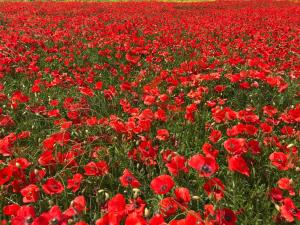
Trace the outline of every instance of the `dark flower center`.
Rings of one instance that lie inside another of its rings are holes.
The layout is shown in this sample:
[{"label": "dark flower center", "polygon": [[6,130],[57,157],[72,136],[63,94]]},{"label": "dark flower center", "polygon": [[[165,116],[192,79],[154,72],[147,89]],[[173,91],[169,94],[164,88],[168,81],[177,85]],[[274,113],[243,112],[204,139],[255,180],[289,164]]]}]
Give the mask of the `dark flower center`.
[{"label": "dark flower center", "polygon": [[165,191],[167,190],[167,186],[166,185],[162,185],[160,189],[160,190],[164,192]]},{"label": "dark flower center", "polygon": [[290,211],[293,215],[296,215],[297,213],[297,209],[293,208],[291,208]]},{"label": "dark flower center", "polygon": [[54,219],[51,219],[49,224],[52,225],[57,225],[59,222],[57,218],[52,218]]},{"label": "dark flower center", "polygon": [[133,177],[129,176],[126,176],[125,179],[128,183],[131,183],[133,181]]},{"label": "dark flower center", "polygon": [[60,188],[55,184],[49,186],[52,188],[50,189],[54,190],[58,190]]},{"label": "dark flower center", "polygon": [[231,215],[226,214],[224,217],[225,220],[229,222],[233,219],[232,218]]},{"label": "dark flower center", "polygon": [[211,169],[209,165],[206,164],[202,166],[201,171],[205,172],[206,173],[211,173]]},{"label": "dark flower center", "polygon": [[26,224],[31,224],[33,222],[33,218],[30,216],[28,217],[27,217],[25,221],[26,221]]}]

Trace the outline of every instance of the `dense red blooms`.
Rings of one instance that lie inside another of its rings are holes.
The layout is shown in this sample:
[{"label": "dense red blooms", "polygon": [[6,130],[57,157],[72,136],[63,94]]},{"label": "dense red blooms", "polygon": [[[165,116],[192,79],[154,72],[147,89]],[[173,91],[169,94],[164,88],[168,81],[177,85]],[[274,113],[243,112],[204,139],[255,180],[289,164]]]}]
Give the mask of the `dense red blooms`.
[{"label": "dense red blooms", "polygon": [[107,209],[109,214],[111,213],[117,215],[117,218],[115,219],[120,220],[125,214],[126,206],[126,202],[125,198],[122,194],[118,194],[113,197],[113,198],[108,201],[107,205]]},{"label": "dense red blooms", "polygon": [[161,213],[165,216],[168,216],[173,215],[177,212],[178,208],[178,205],[176,201],[172,197],[169,197],[162,199],[159,204]]},{"label": "dense red blooms", "polygon": [[217,178],[212,178],[205,183],[203,187],[206,192],[208,195],[212,195],[217,201],[221,200],[224,196],[224,193],[225,187],[221,180]]},{"label": "dense red blooms", "polygon": [[120,177],[120,181],[122,185],[126,187],[129,186],[136,188],[137,188],[141,185],[140,183],[128,169],[126,169],[123,171],[123,175]]},{"label": "dense red blooms", "polygon": [[158,132],[157,133],[156,137],[158,140],[165,141],[169,138],[169,134],[168,130],[164,129],[160,129],[156,131]]},{"label": "dense red blooms", "polygon": [[247,176],[250,176],[250,170],[245,160],[242,156],[233,156],[228,159],[228,166],[229,170],[236,172],[238,172]]},{"label": "dense red blooms", "polygon": [[80,187],[81,183],[83,179],[83,176],[81,174],[77,173],[78,174],[74,174],[72,178],[67,181],[68,183],[67,188],[71,189],[74,192],[78,191]]},{"label": "dense red blooms", "polygon": [[23,202],[25,203],[36,202],[39,198],[40,191],[38,186],[37,186],[33,184],[27,186],[21,190],[21,193],[23,197]]},{"label": "dense red blooms", "polygon": [[12,167],[4,167],[4,168],[0,170],[0,185],[2,185],[6,183],[11,179],[12,174],[13,170],[12,172]]},{"label": "dense red blooms", "polygon": [[85,165],[84,169],[85,171],[85,175],[90,176],[102,176],[108,173],[108,166],[106,162],[104,161],[100,161],[98,162],[91,162],[86,165]]},{"label": "dense red blooms", "polygon": [[174,182],[171,176],[167,175],[160,175],[152,180],[150,185],[152,190],[157,194],[165,194],[169,192],[173,187],[175,183]]},{"label": "dense red blooms", "polygon": [[188,171],[188,169],[186,165],[186,160],[184,156],[176,155],[170,159],[168,163],[166,163],[166,166],[168,170],[172,175],[177,176],[181,171],[185,173],[189,172]]},{"label": "dense red blooms", "polygon": [[275,201],[282,201],[283,199],[283,192],[278,188],[272,188],[270,191],[269,195],[272,200]]},{"label": "dense red blooms", "polygon": [[50,179],[47,179],[45,183],[42,185],[43,191],[47,194],[51,195],[58,194],[62,193],[64,190],[64,188],[61,182],[53,178],[48,178]]},{"label": "dense red blooms", "polygon": [[192,156],[189,160],[189,166],[198,171],[200,176],[207,177],[209,177],[213,175],[217,171],[219,167],[215,159],[211,157],[205,157],[199,154]]},{"label": "dense red blooms", "polygon": [[245,139],[241,138],[228,138],[224,143],[224,148],[231,154],[241,154],[247,151],[247,149],[245,147],[246,143]]},{"label": "dense red blooms", "polygon": [[283,190],[287,190],[289,194],[289,195],[294,196],[295,194],[295,190],[292,183],[294,182],[291,179],[287,178],[280,178],[277,183],[279,188]]},{"label": "dense red blooms", "polygon": [[279,170],[288,170],[289,168],[287,155],[282,152],[273,152],[269,157],[269,158],[271,161],[272,165],[276,166]]},{"label": "dense red blooms", "polygon": [[31,206],[21,206],[16,213],[16,215],[12,218],[11,223],[13,225],[19,225],[23,224],[28,225],[33,223],[35,216],[35,212],[33,207]]},{"label": "dense red blooms", "polygon": [[300,220],[300,211],[295,205],[291,198],[286,198],[283,200],[283,204],[280,208],[280,211],[281,215],[285,220],[289,222],[293,222],[296,219]]},{"label": "dense red blooms", "polygon": [[134,213],[131,214],[127,217],[125,221],[125,225],[147,225],[147,223],[145,219],[141,216],[138,215]]},{"label": "dense red blooms", "polygon": [[237,218],[235,214],[232,210],[228,209],[221,209],[216,211],[216,218],[217,224],[224,225],[235,225],[237,221]]},{"label": "dense red blooms", "polygon": [[180,188],[176,188],[174,191],[175,197],[176,195],[176,200],[181,203],[186,203],[190,202],[191,198],[190,192],[189,189],[182,187],[178,187]]},{"label": "dense red blooms", "polygon": [[0,224],[25,225],[85,225],[89,224],[104,225],[219,225],[252,224],[298,224],[300,220],[300,157],[299,153],[300,133],[300,70],[299,52],[300,5],[294,1],[228,1],[216,0],[207,2],[183,3],[158,2],[102,3],[67,2],[53,3],[46,2],[22,3],[1,2],[0,11]]}]

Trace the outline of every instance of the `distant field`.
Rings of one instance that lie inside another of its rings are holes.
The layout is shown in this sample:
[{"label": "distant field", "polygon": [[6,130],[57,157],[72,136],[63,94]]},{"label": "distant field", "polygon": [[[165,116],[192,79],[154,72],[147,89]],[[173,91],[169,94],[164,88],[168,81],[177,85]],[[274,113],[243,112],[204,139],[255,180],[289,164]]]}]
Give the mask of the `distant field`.
[{"label": "distant field", "polygon": [[300,5],[289,1],[225,1],[188,3],[174,2],[33,2],[1,2],[0,7],[0,225],[262,225],[300,225]]}]

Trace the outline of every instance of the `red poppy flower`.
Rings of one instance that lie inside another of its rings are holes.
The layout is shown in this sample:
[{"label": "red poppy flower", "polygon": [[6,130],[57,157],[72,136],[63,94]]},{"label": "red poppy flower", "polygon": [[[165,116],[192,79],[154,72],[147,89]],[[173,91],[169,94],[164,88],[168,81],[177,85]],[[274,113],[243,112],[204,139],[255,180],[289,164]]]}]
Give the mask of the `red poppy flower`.
[{"label": "red poppy flower", "polygon": [[270,191],[269,195],[272,200],[275,201],[282,201],[283,199],[283,192],[278,188],[272,188]]},{"label": "red poppy flower", "polygon": [[269,116],[269,117],[273,117],[278,111],[275,107],[268,105],[269,106],[264,106],[263,109],[263,113]]},{"label": "red poppy flower", "polygon": [[294,196],[295,194],[295,190],[292,184],[292,180],[288,178],[282,178],[280,179],[279,179],[277,183],[279,188],[283,190],[287,190],[291,196]]},{"label": "red poppy flower", "polygon": [[178,202],[182,203],[186,203],[190,202],[191,198],[189,189],[183,187],[179,187],[174,190],[174,193]]},{"label": "red poppy flower", "polygon": [[125,221],[125,225],[147,225],[147,223],[145,219],[141,216],[135,213],[131,213],[133,214],[128,215]]},{"label": "red poppy flower", "polygon": [[190,158],[188,163],[190,167],[191,167],[199,172],[200,176],[205,177],[209,177],[216,173],[219,167],[215,159],[211,157],[205,157],[199,154],[196,154]]},{"label": "red poppy flower", "polygon": [[116,213],[112,212],[105,214],[104,216],[96,221],[96,225],[120,225],[121,221],[122,218]]},{"label": "red poppy flower", "polygon": [[0,139],[0,154],[4,156],[10,156],[12,153],[10,147],[11,149],[11,144],[8,138],[2,138],[4,139]]},{"label": "red poppy flower", "polygon": [[86,206],[86,201],[84,197],[84,196],[81,195],[81,196],[74,197],[76,198],[72,200],[71,203],[71,207],[75,209],[77,213],[81,213],[83,211],[87,209]]},{"label": "red poppy flower", "polygon": [[217,141],[221,138],[222,134],[221,131],[217,130],[214,130],[210,133],[209,140],[213,143],[219,142]]},{"label": "red poppy flower", "polygon": [[145,209],[146,205],[145,201],[143,200],[139,197],[131,199],[130,199],[128,204],[126,206],[126,210],[127,214],[133,213],[134,212],[141,216],[145,215],[144,214]]},{"label": "red poppy flower", "polygon": [[188,211],[185,219],[184,220],[185,223],[182,224],[186,225],[204,225],[204,223],[201,217],[200,213],[198,213],[194,211],[190,210],[192,211]]},{"label": "red poppy flower", "polygon": [[184,156],[176,155],[173,157],[172,157],[170,161],[166,165],[166,166],[168,169],[168,170],[172,175],[177,176],[180,171],[187,173],[188,172],[188,168],[186,166],[186,158],[185,160]]},{"label": "red poppy flower", "polygon": [[288,198],[286,198],[283,200],[283,204],[280,208],[280,211],[281,215],[286,221],[290,222],[294,222],[294,221],[296,217],[299,221],[300,219],[300,210],[296,208],[296,207],[292,199]]},{"label": "red poppy flower", "polygon": [[46,174],[45,170],[35,170],[31,172],[30,175],[30,182],[34,184],[38,183],[39,182],[44,178]]},{"label": "red poppy flower", "polygon": [[67,184],[68,182],[67,188],[71,189],[73,193],[74,192],[75,192],[79,190],[81,183],[83,179],[83,176],[81,174],[77,173],[78,174],[74,174],[72,179],[68,179]]},{"label": "red poppy flower", "polygon": [[173,215],[177,212],[178,208],[178,205],[176,201],[171,197],[167,197],[167,198],[162,199],[159,204],[161,213],[165,216],[167,217]]},{"label": "red poppy flower", "polygon": [[209,143],[204,143],[202,147],[202,150],[206,157],[208,157],[217,158],[217,157],[219,153],[219,151],[218,150],[213,148],[213,146]]},{"label": "red poppy flower", "polygon": [[231,154],[238,155],[236,154],[241,154],[247,152],[247,149],[245,148],[246,142],[244,138],[230,138],[226,140],[223,145],[224,145],[224,148]]},{"label": "red poppy flower", "polygon": [[6,183],[11,179],[13,171],[13,168],[11,166],[7,166],[9,167],[6,167],[2,169],[0,169],[0,186]]},{"label": "red poppy flower", "polygon": [[33,225],[48,224],[65,224],[67,219],[67,217],[65,216],[57,205],[53,205],[50,210],[47,212],[42,213],[33,223]]},{"label": "red poppy flower", "polygon": [[23,202],[26,203],[35,202],[39,199],[40,191],[38,187],[39,186],[33,185],[35,184],[31,184],[25,187],[26,188],[21,189],[21,193],[23,197]]},{"label": "red poppy flower", "polygon": [[169,131],[165,129],[160,129],[156,131],[158,132],[157,133],[156,137],[158,140],[165,141],[169,138]]},{"label": "red poppy flower", "polygon": [[259,145],[259,142],[256,140],[251,140],[247,143],[247,147],[249,151],[250,150],[252,154],[256,155],[261,153],[261,149]]},{"label": "red poppy flower", "polygon": [[23,158],[17,158],[13,160],[11,160],[9,164],[18,168],[24,170],[30,166],[31,164],[27,159]]},{"label": "red poppy flower", "polygon": [[35,212],[33,207],[31,206],[21,206],[17,212],[16,216],[12,218],[11,223],[13,225],[28,225],[32,224],[33,221],[35,217]]},{"label": "red poppy flower", "polygon": [[226,209],[216,210],[216,220],[218,224],[223,225],[235,225],[237,221],[237,218],[235,214],[232,210],[228,209],[224,208]]},{"label": "red poppy flower", "polygon": [[161,121],[166,122],[167,120],[166,112],[162,109],[158,109],[155,113],[155,117],[156,119]]},{"label": "red poppy flower", "polygon": [[206,192],[209,195],[213,195],[213,196],[217,201],[221,200],[224,196],[224,191],[225,187],[221,180],[217,178],[213,178],[209,180],[204,184],[203,188]]},{"label": "red poppy flower", "polygon": [[100,82],[96,82],[95,85],[95,90],[101,90],[103,85],[103,82],[99,81]]},{"label": "red poppy flower", "polygon": [[50,195],[59,194],[63,192],[64,190],[64,188],[62,184],[58,181],[53,178],[49,178],[42,186],[43,189],[45,193]]},{"label": "red poppy flower", "polygon": [[238,172],[247,176],[250,176],[250,171],[248,166],[246,162],[242,156],[232,156],[234,157],[229,157],[228,162],[228,167],[230,171]]},{"label": "red poppy flower", "polygon": [[149,221],[149,225],[167,225],[167,223],[166,223],[162,214],[155,214]]},{"label": "red poppy flower", "polygon": [[191,122],[194,122],[195,118],[194,114],[197,109],[197,105],[195,104],[191,104],[186,107],[185,118],[186,119]]},{"label": "red poppy flower", "polygon": [[125,215],[126,201],[125,197],[121,194],[118,194],[116,195],[108,201],[107,205],[107,209],[110,214],[112,212],[122,217],[123,216]]},{"label": "red poppy flower", "polygon": [[272,133],[273,129],[273,127],[269,125],[270,124],[263,122],[265,123],[261,123],[260,126],[261,130],[265,133]]},{"label": "red poppy flower", "polygon": [[269,158],[271,161],[272,165],[273,165],[279,169],[280,170],[288,170],[289,168],[287,155],[282,152],[273,152],[269,157]]},{"label": "red poppy flower", "polygon": [[3,209],[3,214],[9,216],[16,216],[18,211],[18,210],[22,207],[17,204],[12,204],[10,205],[4,206]]},{"label": "red poppy flower", "polygon": [[126,169],[123,171],[123,175],[120,177],[120,181],[122,185],[126,187],[129,186],[136,188],[140,187],[141,184],[140,183],[128,169]]},{"label": "red poppy flower", "polygon": [[87,87],[79,87],[79,90],[81,94],[91,97],[95,95],[94,94],[93,90]]},{"label": "red poppy flower", "polygon": [[54,165],[57,163],[53,155],[53,151],[51,150],[47,150],[43,152],[40,156],[38,160],[38,163],[43,166],[47,166]]},{"label": "red poppy flower", "polygon": [[156,99],[155,97],[150,95],[146,95],[144,98],[144,104],[149,106],[154,104]]},{"label": "red poppy flower", "polygon": [[167,175],[160,175],[152,180],[150,185],[152,190],[157,194],[165,194],[169,192],[173,187],[174,186],[174,182],[171,176]]},{"label": "red poppy flower", "polygon": [[90,176],[102,176],[108,173],[108,166],[106,162],[104,161],[100,161],[98,162],[91,162],[86,165],[85,165],[84,169],[85,171],[85,175]]}]

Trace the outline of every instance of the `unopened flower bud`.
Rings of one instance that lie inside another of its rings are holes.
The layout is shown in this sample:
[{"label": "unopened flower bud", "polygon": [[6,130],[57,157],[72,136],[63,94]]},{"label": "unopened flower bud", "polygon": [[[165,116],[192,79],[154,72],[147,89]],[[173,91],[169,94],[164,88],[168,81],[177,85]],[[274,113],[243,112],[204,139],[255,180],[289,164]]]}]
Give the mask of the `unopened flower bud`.
[{"label": "unopened flower bud", "polygon": [[105,201],[107,201],[110,197],[108,193],[106,191],[105,193]]},{"label": "unopened flower bud", "polygon": [[133,197],[136,198],[139,196],[140,191],[141,190],[137,188],[133,188],[133,193],[134,193]]},{"label": "unopened flower bud", "polygon": [[198,201],[196,200],[200,200],[200,197],[198,196],[192,196],[192,199]]},{"label": "unopened flower bud", "polygon": [[144,211],[144,215],[147,219],[149,217],[150,213],[149,209],[147,208],[146,207]]}]

